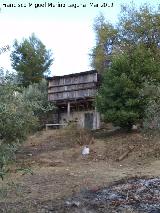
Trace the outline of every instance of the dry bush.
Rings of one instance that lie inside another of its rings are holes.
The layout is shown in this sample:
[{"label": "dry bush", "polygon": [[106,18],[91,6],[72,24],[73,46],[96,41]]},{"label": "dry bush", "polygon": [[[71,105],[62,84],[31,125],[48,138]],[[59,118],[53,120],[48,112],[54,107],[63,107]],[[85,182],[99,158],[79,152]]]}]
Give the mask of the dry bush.
[{"label": "dry bush", "polygon": [[64,131],[65,131],[66,136],[67,136],[71,143],[81,145],[87,145],[92,144],[94,143],[94,139],[92,135],[91,131],[90,131],[87,129],[81,128],[76,125],[77,124],[72,123],[66,127]]}]

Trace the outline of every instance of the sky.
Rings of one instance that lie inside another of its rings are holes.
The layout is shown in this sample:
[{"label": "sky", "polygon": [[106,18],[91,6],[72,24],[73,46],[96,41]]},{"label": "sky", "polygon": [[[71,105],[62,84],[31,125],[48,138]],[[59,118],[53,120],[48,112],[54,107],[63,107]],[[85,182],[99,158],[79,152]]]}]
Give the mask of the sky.
[{"label": "sky", "polygon": [[[94,19],[102,12],[107,20],[115,25],[117,21],[120,10],[120,6],[123,2],[128,4],[129,0],[93,0],[89,1],[87,0],[83,1],[77,0],[64,0],[60,1],[54,0],[36,0],[0,0],[0,24],[1,28],[0,39],[0,48],[8,45],[12,47],[14,41],[16,38],[20,43],[23,38],[28,38],[33,33],[45,44],[46,48],[51,50],[53,54],[54,60],[53,64],[50,68],[51,72],[51,76],[82,72],[84,71],[91,70],[89,53],[96,43],[95,38],[95,34],[93,28]],[[10,59],[10,54],[13,49],[1,54],[0,55],[0,67],[12,71]],[[134,3],[140,5],[146,2],[150,3],[151,5],[160,4],[160,0],[135,0]]]}]

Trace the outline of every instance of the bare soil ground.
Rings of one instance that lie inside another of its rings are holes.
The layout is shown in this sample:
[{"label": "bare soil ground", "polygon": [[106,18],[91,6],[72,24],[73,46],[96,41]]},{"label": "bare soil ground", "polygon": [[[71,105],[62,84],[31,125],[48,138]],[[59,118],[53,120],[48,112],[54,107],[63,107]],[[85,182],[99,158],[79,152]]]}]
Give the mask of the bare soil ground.
[{"label": "bare soil ground", "polygon": [[[127,133],[129,134],[118,132],[113,134],[103,131],[89,134],[82,131],[79,133],[74,133],[72,129],[66,130],[53,130],[43,131],[29,137],[27,141],[16,154],[16,163],[10,165],[10,173],[6,176],[4,181],[0,181],[0,212],[36,213],[51,212],[85,212],[85,210],[68,210],[64,208],[64,204],[68,198],[73,197],[87,190],[96,191],[113,183],[122,179],[128,179],[132,177],[160,177],[160,141],[158,138],[154,139],[149,139],[137,132]],[[89,144],[90,149],[90,153],[88,157],[84,157],[80,154],[84,144]],[[95,212],[116,212],[115,210],[111,211],[108,206],[108,210],[98,210]],[[127,210],[122,212],[132,212]],[[94,211],[86,211],[90,212]]]}]

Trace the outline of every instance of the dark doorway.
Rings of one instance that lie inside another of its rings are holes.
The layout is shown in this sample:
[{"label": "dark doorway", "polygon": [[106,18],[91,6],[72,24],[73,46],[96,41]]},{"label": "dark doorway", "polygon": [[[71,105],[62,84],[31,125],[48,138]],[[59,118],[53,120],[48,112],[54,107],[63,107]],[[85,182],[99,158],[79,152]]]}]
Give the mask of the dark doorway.
[{"label": "dark doorway", "polygon": [[93,129],[93,113],[85,113],[84,127],[87,129]]}]

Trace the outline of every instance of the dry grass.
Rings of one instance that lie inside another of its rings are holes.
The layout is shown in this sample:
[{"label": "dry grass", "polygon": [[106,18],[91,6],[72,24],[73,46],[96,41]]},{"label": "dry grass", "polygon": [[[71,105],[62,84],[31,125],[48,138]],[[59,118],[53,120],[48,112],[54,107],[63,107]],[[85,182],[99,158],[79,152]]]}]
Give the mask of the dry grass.
[{"label": "dry grass", "polygon": [[[4,189],[2,192],[2,197],[8,183],[14,181],[15,186],[21,186],[19,194],[16,194],[17,188],[12,186],[9,190],[13,193],[8,194],[0,201],[0,209],[8,209],[1,212],[14,212],[10,210],[15,208],[17,212],[43,212],[38,209],[44,209],[44,206],[49,206],[49,203],[58,203],[62,202],[64,198],[85,189],[93,189],[99,187],[105,186],[113,181],[123,178],[138,175],[155,175],[160,176],[159,163],[160,155],[160,140],[155,138],[154,140],[147,139],[138,133],[129,133],[131,134],[121,133],[104,137],[100,139],[96,139],[91,132],[79,129],[75,129],[70,127],[71,128],[56,130],[51,130],[39,132],[34,135],[29,137],[25,144],[21,148],[17,154],[16,164],[10,166],[10,170],[13,173],[4,180],[6,181],[0,183],[0,188]],[[116,161],[118,157],[126,151],[130,146],[134,146],[133,150],[125,159],[120,162]],[[91,151],[87,158],[83,158],[81,155],[82,146],[88,144]],[[31,168],[33,175],[29,173],[23,174],[20,172],[16,172],[16,168]]]}]

